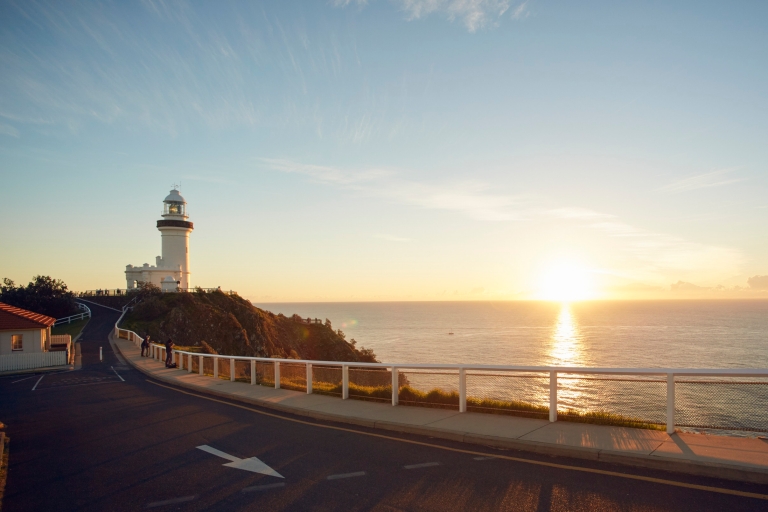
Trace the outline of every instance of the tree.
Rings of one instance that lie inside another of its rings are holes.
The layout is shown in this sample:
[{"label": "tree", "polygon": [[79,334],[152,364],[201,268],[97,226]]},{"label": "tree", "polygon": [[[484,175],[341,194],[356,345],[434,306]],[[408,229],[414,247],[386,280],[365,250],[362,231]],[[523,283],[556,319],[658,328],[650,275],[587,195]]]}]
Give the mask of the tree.
[{"label": "tree", "polygon": [[76,314],[78,310],[73,295],[62,280],[54,279],[49,276],[38,275],[25,287],[20,285],[16,286],[12,279],[4,278],[0,288],[0,301],[17,307],[56,318],[60,318]]}]

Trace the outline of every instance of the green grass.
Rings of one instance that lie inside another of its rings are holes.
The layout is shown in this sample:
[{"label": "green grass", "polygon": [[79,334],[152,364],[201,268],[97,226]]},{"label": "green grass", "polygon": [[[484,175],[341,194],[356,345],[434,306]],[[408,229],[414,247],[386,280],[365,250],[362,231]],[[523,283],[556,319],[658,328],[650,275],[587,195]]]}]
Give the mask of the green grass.
[{"label": "green grass", "polygon": [[[467,411],[474,412],[517,416],[546,419],[550,416],[548,407],[521,401],[505,401],[467,397]],[[642,419],[603,411],[578,412],[574,410],[558,411],[558,420],[563,421],[656,430],[665,430],[665,426],[647,422]],[[399,404],[407,406],[458,409],[459,403],[459,395],[456,391],[449,392],[434,388],[428,392],[423,392],[406,385],[399,389]],[[392,386],[361,386],[354,383],[349,383],[349,399],[376,401],[390,401],[392,396]],[[313,382],[313,393],[338,397],[342,395],[342,384],[329,382]],[[281,379],[281,388],[302,391],[307,390],[303,380]],[[258,384],[269,387],[274,387],[274,379],[261,379]]]},{"label": "green grass", "polygon": [[[467,411],[548,419],[549,414],[548,407],[520,401],[507,401],[483,399],[467,397]],[[664,430],[666,426],[649,423],[641,419],[603,411],[580,412],[572,410],[558,412],[558,420],[565,421],[657,430]],[[407,386],[402,386],[399,391],[399,402],[403,405],[425,407],[459,409],[459,393],[434,389],[426,393]],[[385,401],[391,400],[392,393],[391,386],[360,386],[350,382],[349,387],[349,396],[353,399]],[[340,396],[342,392],[341,383],[314,382],[313,393]],[[303,384],[293,389],[305,390]],[[282,387],[292,389],[285,383],[281,383]]]},{"label": "green grass", "polygon": [[53,327],[51,333],[53,335],[64,335],[69,334],[73,340],[82,330],[88,322],[90,320],[87,318],[80,320],[68,324],[64,324],[57,326]]}]

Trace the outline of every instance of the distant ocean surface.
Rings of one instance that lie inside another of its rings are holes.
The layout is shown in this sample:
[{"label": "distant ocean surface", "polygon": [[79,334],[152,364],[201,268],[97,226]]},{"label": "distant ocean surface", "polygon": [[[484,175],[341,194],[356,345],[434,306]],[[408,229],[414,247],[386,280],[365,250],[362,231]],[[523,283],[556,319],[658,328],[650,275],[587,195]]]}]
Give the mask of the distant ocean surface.
[{"label": "distant ocean surface", "polygon": [[596,301],[567,304],[543,302],[419,302],[317,303],[256,303],[258,307],[276,313],[331,320],[334,329],[340,329],[361,346],[373,349],[380,361],[406,363],[458,363],[532,365],[559,365],[597,367],[758,368],[768,368],[768,301]]}]

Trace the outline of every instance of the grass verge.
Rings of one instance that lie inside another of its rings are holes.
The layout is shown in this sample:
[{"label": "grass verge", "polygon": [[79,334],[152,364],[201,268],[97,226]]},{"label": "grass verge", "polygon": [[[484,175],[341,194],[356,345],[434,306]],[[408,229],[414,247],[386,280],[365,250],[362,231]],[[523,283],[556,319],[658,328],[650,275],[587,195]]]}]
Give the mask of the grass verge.
[{"label": "grass verge", "polygon": [[80,320],[67,324],[63,324],[52,328],[51,333],[53,335],[64,335],[69,334],[73,341],[79,333],[84,329],[89,320],[88,318]]}]

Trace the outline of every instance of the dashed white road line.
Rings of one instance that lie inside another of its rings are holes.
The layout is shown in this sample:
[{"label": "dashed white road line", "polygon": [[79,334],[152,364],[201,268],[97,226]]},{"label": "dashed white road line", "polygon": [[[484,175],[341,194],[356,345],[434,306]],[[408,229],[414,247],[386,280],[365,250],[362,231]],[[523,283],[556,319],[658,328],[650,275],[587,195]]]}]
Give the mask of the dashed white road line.
[{"label": "dashed white road line", "polygon": [[241,492],[255,492],[284,487],[286,486],[286,483],[275,483],[273,484],[267,484],[248,487],[242,489]]},{"label": "dashed white road line", "polygon": [[420,468],[431,467],[440,465],[440,463],[438,462],[427,462],[429,463],[424,463],[409,465],[404,466],[404,469],[416,469]]},{"label": "dashed white road line", "polygon": [[112,367],[110,367],[115,374],[119,377],[121,381],[125,382],[125,381],[117,372],[114,368],[114,367],[110,366]]},{"label": "dashed white road line", "polygon": [[342,474],[337,474],[328,476],[326,480],[332,480],[348,478],[357,477],[366,475],[366,471],[357,471],[359,472],[354,472]]},{"label": "dashed white road line", "polygon": [[188,502],[193,500],[197,498],[196,494],[191,496],[187,496],[176,498],[160,501],[150,503],[146,505],[146,508],[154,508],[169,505]]},{"label": "dashed white road line", "polygon": [[42,375],[35,384],[31,391],[34,391],[37,387],[38,385],[45,375]]},{"label": "dashed white road line", "polygon": [[487,457],[474,457],[474,460],[479,461],[495,459],[497,459],[497,457],[489,456],[485,456]]}]

